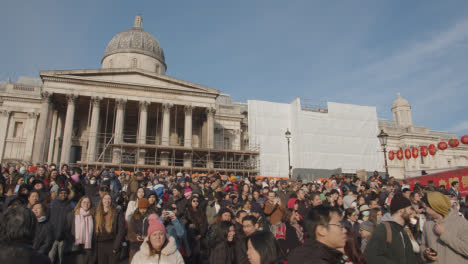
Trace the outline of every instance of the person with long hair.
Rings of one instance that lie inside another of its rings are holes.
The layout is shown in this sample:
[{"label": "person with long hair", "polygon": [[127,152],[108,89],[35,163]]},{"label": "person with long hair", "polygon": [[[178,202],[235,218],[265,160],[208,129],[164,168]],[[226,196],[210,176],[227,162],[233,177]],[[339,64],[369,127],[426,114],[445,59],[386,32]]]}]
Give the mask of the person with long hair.
[{"label": "person with long hair", "polygon": [[183,264],[184,262],[182,256],[178,250],[175,240],[172,236],[167,236],[165,228],[163,223],[159,220],[157,215],[153,214],[148,217],[149,225],[146,237],[140,247],[140,249],[134,256],[132,260],[131,264],[144,264],[148,263],[175,264]]},{"label": "person with long hair", "polygon": [[282,255],[280,247],[270,231],[259,231],[254,233],[248,237],[247,247],[248,247],[247,253],[250,264],[275,264],[282,263]]},{"label": "person with long hair", "polygon": [[120,210],[116,209],[112,202],[111,196],[107,193],[102,198],[98,206],[95,217],[95,236],[98,264],[114,263],[118,263],[119,258],[117,253],[119,253],[121,249],[121,244],[125,234],[125,222],[124,217]]},{"label": "person with long hair", "polygon": [[343,257],[345,262],[343,263],[362,264],[367,264],[367,262],[362,252],[361,251],[357,238],[357,234],[354,233],[354,229],[353,228],[345,227],[347,232],[346,233],[346,242],[342,252],[344,255]]},{"label": "person with long hair", "polygon": [[196,264],[200,260],[201,252],[201,240],[206,233],[208,229],[208,224],[206,216],[204,211],[199,206],[199,198],[193,196],[186,208],[185,212],[183,216],[183,221],[185,225],[187,233],[187,238],[189,243],[192,247],[192,258]]},{"label": "person with long hair", "polygon": [[222,221],[219,225],[214,236],[214,240],[216,241],[214,248],[211,248],[210,255],[210,263],[220,263],[233,264],[238,263],[237,259],[238,253],[240,249],[237,245],[237,241],[235,239],[235,227],[233,223],[229,221]]},{"label": "person with long hair", "polygon": [[83,263],[83,264],[92,262],[93,256],[93,250],[94,216],[94,211],[90,197],[86,196],[82,196],[76,205],[73,212],[72,227],[71,231],[74,236],[74,243],[73,247],[74,257],[76,263]]},{"label": "person with long hair", "polygon": [[161,215],[161,208],[158,207],[159,199],[157,195],[154,191],[152,191],[147,195],[147,199],[149,203],[148,211],[148,215],[154,214]]},{"label": "person with long hair", "polygon": [[127,208],[125,215],[125,220],[130,223],[131,217],[138,207],[138,200],[144,198],[145,192],[143,187],[139,187],[136,192],[136,193],[132,195],[131,199],[128,203]]},{"label": "person with long hair", "polygon": [[370,221],[374,223],[374,225],[380,224],[382,216],[383,216],[382,211],[380,208],[372,208],[370,211],[370,213],[368,221]]},{"label": "person with long hair", "polygon": [[273,233],[278,241],[284,255],[289,254],[295,247],[301,246],[304,238],[304,234],[301,226],[298,224],[299,216],[293,209],[288,208],[282,217],[280,225],[276,225],[275,232]]}]

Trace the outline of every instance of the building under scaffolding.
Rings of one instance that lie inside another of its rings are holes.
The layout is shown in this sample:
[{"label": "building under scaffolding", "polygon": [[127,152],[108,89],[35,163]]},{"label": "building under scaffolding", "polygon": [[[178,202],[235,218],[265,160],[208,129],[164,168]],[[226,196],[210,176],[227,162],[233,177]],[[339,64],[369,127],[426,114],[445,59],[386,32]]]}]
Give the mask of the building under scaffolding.
[{"label": "building under scaffolding", "polygon": [[150,34],[142,29],[142,18],[138,15],[135,19],[134,27],[118,34],[109,42],[102,60],[102,69],[40,71],[41,80],[2,84],[0,127],[0,160],[4,163],[13,162],[75,164],[89,168],[110,167],[128,169],[147,169],[196,172],[216,172],[241,175],[257,174],[259,149],[249,142],[248,133],[247,108],[245,104],[233,103],[231,97],[211,88],[167,76],[164,53],[158,41]]}]

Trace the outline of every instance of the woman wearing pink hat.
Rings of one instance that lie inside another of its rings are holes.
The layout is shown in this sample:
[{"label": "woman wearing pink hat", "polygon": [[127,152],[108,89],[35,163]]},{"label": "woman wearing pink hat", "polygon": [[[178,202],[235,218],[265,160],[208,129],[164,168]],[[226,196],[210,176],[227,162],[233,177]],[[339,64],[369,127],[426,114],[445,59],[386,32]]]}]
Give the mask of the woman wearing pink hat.
[{"label": "woman wearing pink hat", "polygon": [[135,255],[132,260],[131,264],[159,263],[157,264],[183,264],[184,262],[183,258],[177,248],[175,240],[172,236],[168,237],[165,228],[163,224],[159,219],[157,215],[153,214],[149,216],[149,225],[147,234],[148,234],[141,246],[139,251]]}]

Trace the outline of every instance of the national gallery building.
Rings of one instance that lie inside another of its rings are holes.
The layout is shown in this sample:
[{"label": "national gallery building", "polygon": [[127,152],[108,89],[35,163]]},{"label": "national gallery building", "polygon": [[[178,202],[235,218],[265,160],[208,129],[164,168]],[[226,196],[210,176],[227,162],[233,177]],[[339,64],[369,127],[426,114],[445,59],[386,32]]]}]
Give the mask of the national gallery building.
[{"label": "national gallery building", "polygon": [[[403,159],[387,156],[387,165],[377,136],[382,129],[388,134],[387,152],[398,153],[452,139],[457,135],[413,125],[410,103],[399,95],[392,105],[393,120],[378,119],[376,107],[345,104],[329,102],[325,108],[310,107],[298,98],[290,104],[253,100],[243,103],[233,102],[231,97],[217,90],[175,78],[166,75],[167,65],[162,47],[156,39],[142,28],[142,16],[136,15],[133,27],[116,35],[108,44],[101,62],[102,69],[40,71],[40,78],[20,77],[17,81],[0,82],[0,163],[5,164],[21,163],[34,164],[41,163],[70,164],[90,168],[145,169],[194,172],[287,177],[290,171],[296,177],[311,178],[339,173],[354,174],[358,171],[389,171],[390,176],[400,178],[420,175],[422,170],[431,171],[468,166],[468,146],[462,145],[429,155]],[[291,133],[285,138],[286,130]]]}]

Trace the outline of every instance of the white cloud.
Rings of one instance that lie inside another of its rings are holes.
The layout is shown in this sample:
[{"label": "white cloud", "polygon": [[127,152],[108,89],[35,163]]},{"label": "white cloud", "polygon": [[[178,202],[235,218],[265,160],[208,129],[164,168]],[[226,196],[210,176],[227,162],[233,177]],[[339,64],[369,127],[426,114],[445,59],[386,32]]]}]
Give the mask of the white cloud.
[{"label": "white cloud", "polygon": [[451,128],[450,131],[457,132],[457,133],[466,131],[467,133],[468,131],[468,121],[462,121],[460,122],[456,125]]}]

